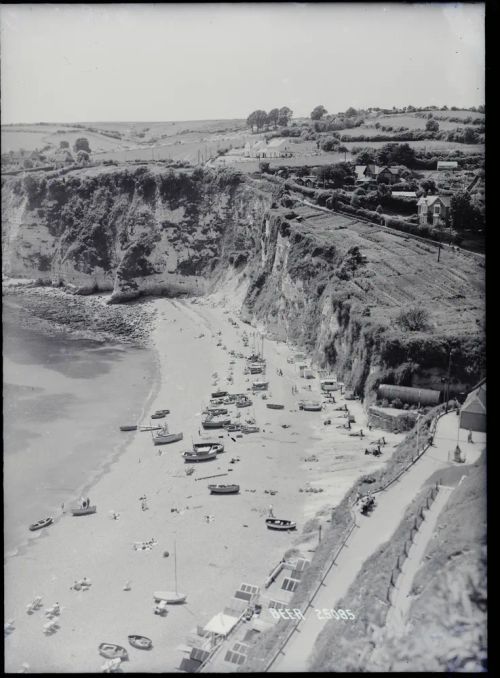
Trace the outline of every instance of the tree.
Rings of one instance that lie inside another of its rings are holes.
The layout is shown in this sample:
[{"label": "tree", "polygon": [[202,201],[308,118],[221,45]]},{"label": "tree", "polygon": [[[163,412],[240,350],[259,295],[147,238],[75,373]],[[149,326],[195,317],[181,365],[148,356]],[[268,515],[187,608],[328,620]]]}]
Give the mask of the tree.
[{"label": "tree", "polygon": [[67,141],[61,141],[59,146],[61,149],[65,148],[69,148],[70,146],[69,142]]},{"label": "tree", "polygon": [[278,124],[287,127],[292,118],[293,112],[291,109],[285,106],[285,107],[280,108],[279,113]]},{"label": "tree", "polygon": [[329,138],[325,140],[324,140],[321,145],[322,150],[326,152],[335,150],[335,148],[339,145],[339,141],[335,138]]},{"label": "tree", "polygon": [[90,158],[89,153],[84,150],[80,150],[77,154],[77,162],[80,164],[86,164],[89,162]]},{"label": "tree", "polygon": [[429,193],[431,194],[435,194],[437,190],[435,182],[433,179],[426,179],[420,182],[420,186],[424,191]]},{"label": "tree", "polygon": [[268,122],[268,118],[267,114],[264,110],[258,109],[250,114],[247,119],[247,123],[249,127],[253,130],[255,126],[259,131]]},{"label": "tree", "polygon": [[450,206],[451,227],[458,231],[471,230],[475,230],[482,225],[481,212],[477,205],[472,204],[470,194],[466,191],[460,191],[451,197]]},{"label": "tree", "polygon": [[374,149],[366,149],[359,152],[356,157],[356,163],[359,165],[366,165],[375,163],[374,153],[375,153]]},{"label": "tree", "polygon": [[346,155],[349,151],[349,150],[346,146],[342,145],[336,150],[340,153],[344,153],[344,163],[346,160]]},{"label": "tree", "polygon": [[76,139],[76,140],[74,144],[74,151],[76,152],[80,151],[84,151],[90,154],[91,151],[88,140],[88,139],[83,137]]},{"label": "tree", "polygon": [[259,164],[259,169],[261,173],[266,173],[268,172],[270,167],[270,163],[267,161],[260,161]]},{"label": "tree", "polygon": [[471,127],[466,127],[464,130],[464,143],[470,144],[471,143],[477,143],[478,141],[478,135],[476,131]]},{"label": "tree", "polygon": [[311,119],[314,120],[321,120],[321,119],[327,112],[326,108],[324,106],[320,105],[314,108],[310,115]]},{"label": "tree", "polygon": [[436,120],[432,119],[429,119],[426,124],[426,130],[432,132],[438,132],[439,130],[439,124]]},{"label": "tree", "polygon": [[430,329],[430,317],[429,313],[425,308],[417,307],[410,307],[410,308],[402,310],[395,319],[395,323],[404,331],[424,331]]},{"label": "tree", "polygon": [[350,107],[346,110],[345,115],[347,117],[354,117],[359,113],[352,107]]},{"label": "tree", "polygon": [[268,116],[268,122],[273,125],[276,130],[280,114],[280,112],[278,108],[274,108],[269,111],[267,118]]},{"label": "tree", "polygon": [[392,143],[386,143],[376,153],[376,160],[378,164],[383,165],[395,164],[409,166],[415,165],[415,150],[406,143],[402,144]]}]

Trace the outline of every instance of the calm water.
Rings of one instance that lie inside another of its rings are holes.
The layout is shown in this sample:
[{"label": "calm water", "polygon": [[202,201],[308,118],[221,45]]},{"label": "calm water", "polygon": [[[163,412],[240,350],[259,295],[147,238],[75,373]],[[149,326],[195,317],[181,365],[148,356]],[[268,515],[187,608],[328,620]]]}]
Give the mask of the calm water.
[{"label": "calm water", "polygon": [[127,435],[118,431],[121,424],[138,422],[155,381],[155,355],[151,350],[50,336],[20,327],[19,318],[24,312],[4,296],[3,315],[4,515],[4,546],[6,554],[11,553],[29,537],[28,525],[47,515],[57,515],[62,503],[68,504],[79,497],[80,491],[101,473],[104,465],[126,445]]}]

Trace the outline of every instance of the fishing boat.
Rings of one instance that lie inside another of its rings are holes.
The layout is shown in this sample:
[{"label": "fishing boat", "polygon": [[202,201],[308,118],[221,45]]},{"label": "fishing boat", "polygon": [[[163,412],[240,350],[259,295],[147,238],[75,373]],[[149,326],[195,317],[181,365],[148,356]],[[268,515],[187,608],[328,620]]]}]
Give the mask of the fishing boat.
[{"label": "fishing boat", "polygon": [[246,398],[240,398],[236,403],[236,407],[238,408],[242,408],[251,406],[253,404],[251,399],[244,397]]},{"label": "fishing boat", "polygon": [[166,423],[160,430],[159,432],[154,435],[152,434],[154,445],[158,445],[171,443],[179,441],[183,439],[183,433],[169,433]]},{"label": "fishing boat", "polygon": [[211,450],[215,450],[217,454],[224,452],[224,446],[222,443],[212,442],[208,442],[204,443],[199,443],[193,444],[193,451],[198,453],[201,452],[206,452]]},{"label": "fishing boat", "polygon": [[168,409],[159,409],[161,410],[156,410],[155,413],[156,414],[158,415],[161,414],[167,415],[170,414],[170,410]]},{"label": "fishing boat", "polygon": [[236,432],[241,430],[241,425],[239,424],[229,424],[224,427],[226,431],[231,432]]},{"label": "fishing boat", "polygon": [[211,494],[235,494],[239,493],[240,487],[238,484],[209,484],[208,488]]},{"label": "fishing boat", "polygon": [[322,403],[317,401],[300,401],[298,405],[300,410],[307,411],[321,411],[322,409]]},{"label": "fishing boat", "polygon": [[141,426],[140,428],[141,432],[154,431],[163,429],[162,428],[162,426]]},{"label": "fishing boat", "polygon": [[174,571],[175,591],[155,591],[153,594],[154,601],[157,603],[163,601],[169,604],[180,604],[184,603],[188,595],[183,593],[178,592],[177,587],[177,575],[176,552],[176,545],[174,541]]},{"label": "fishing boat", "polygon": [[268,386],[269,382],[267,381],[254,381],[252,385],[253,390],[258,391],[264,391],[268,390]]},{"label": "fishing boat", "polygon": [[266,403],[266,407],[270,409],[273,409],[280,410],[284,409],[284,405],[282,404],[270,403]]},{"label": "fishing boat", "polygon": [[127,650],[123,647],[115,644],[107,643],[101,643],[99,646],[99,653],[104,657],[110,659],[120,658],[123,661],[128,660],[128,655]]},{"label": "fishing boat", "polygon": [[296,529],[296,523],[292,521],[288,520],[279,519],[271,518],[266,518],[266,525],[269,530],[270,529],[284,531],[292,530]]},{"label": "fishing boat", "polygon": [[230,394],[226,391],[222,391],[221,390],[211,393],[211,397],[215,399],[222,398],[223,398],[229,395]]},{"label": "fishing boat", "polygon": [[192,451],[190,450],[183,453],[182,455],[186,463],[187,462],[200,462],[215,459],[217,456],[217,450],[210,448],[207,450],[202,452]]},{"label": "fishing boat", "polygon": [[137,430],[137,425],[122,425],[124,426],[120,426],[120,431],[133,431]]},{"label": "fishing boat", "polygon": [[91,505],[93,506],[81,507],[74,507],[70,509],[73,516],[79,516],[92,514],[96,513],[96,505]]},{"label": "fishing boat", "polygon": [[215,415],[215,416],[228,414],[228,412],[227,408],[222,408],[219,406],[209,406],[204,413],[206,414]]},{"label": "fishing boat", "polygon": [[241,428],[241,432],[246,434],[259,432],[260,430],[261,429],[257,426],[253,425],[243,425]]},{"label": "fishing boat", "polygon": [[231,419],[229,417],[225,417],[224,415],[220,416],[208,415],[202,422],[202,427],[205,429],[219,429],[231,423]]},{"label": "fishing boat", "polygon": [[151,639],[144,636],[132,634],[128,636],[128,640],[130,644],[135,648],[140,649],[147,650],[151,649],[153,644]]},{"label": "fishing boat", "polygon": [[155,413],[151,415],[151,419],[160,419],[165,417],[167,413],[161,412],[155,412]]},{"label": "fishing boat", "polygon": [[50,525],[54,522],[52,517],[47,517],[47,518],[39,520],[39,521],[35,523],[30,525],[29,528],[30,531],[35,531],[41,529]]}]

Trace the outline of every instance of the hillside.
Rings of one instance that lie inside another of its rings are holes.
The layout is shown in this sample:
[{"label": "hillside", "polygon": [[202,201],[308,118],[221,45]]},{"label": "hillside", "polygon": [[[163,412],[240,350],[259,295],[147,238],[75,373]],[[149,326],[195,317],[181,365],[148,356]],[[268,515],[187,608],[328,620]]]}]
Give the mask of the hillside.
[{"label": "hillside", "polygon": [[[272,335],[303,345],[320,363],[333,369],[360,394],[371,394],[380,381],[438,387],[446,372],[450,347],[454,350],[451,377],[452,393],[475,383],[484,370],[483,322],[484,270],[474,258],[447,249],[438,264],[433,247],[353,220],[301,206],[290,210],[280,206],[275,185],[266,179],[248,179],[229,170],[175,170],[156,166],[149,167],[99,167],[60,173],[37,173],[4,179],[2,198],[3,273],[14,278],[34,278],[46,284],[62,285],[80,293],[110,289],[113,301],[122,301],[146,294],[199,294],[221,287],[231,294],[237,281],[244,286],[243,315],[249,322],[264,324]],[[429,328],[419,332],[402,331],[394,321],[400,311],[411,306],[423,306],[429,313]]]}]

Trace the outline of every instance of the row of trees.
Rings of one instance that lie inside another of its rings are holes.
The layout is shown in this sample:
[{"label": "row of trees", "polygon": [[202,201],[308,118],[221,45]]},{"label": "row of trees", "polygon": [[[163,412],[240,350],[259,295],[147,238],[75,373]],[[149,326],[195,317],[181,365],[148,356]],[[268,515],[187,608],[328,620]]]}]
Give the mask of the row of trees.
[{"label": "row of trees", "polygon": [[349,107],[343,115],[343,117],[340,113],[336,115],[338,116],[328,115],[327,109],[322,105],[317,105],[313,110],[310,115],[311,120],[321,120],[325,115],[329,119],[336,117],[341,117],[350,118],[354,117],[358,115],[358,111],[352,107]]},{"label": "row of trees", "polygon": [[247,124],[253,132],[255,127],[259,131],[264,128],[268,130],[271,125],[275,130],[279,124],[279,126],[287,127],[292,117],[293,111],[289,108],[285,106],[281,108],[273,108],[267,113],[266,111],[259,109],[252,112],[247,119]]}]

